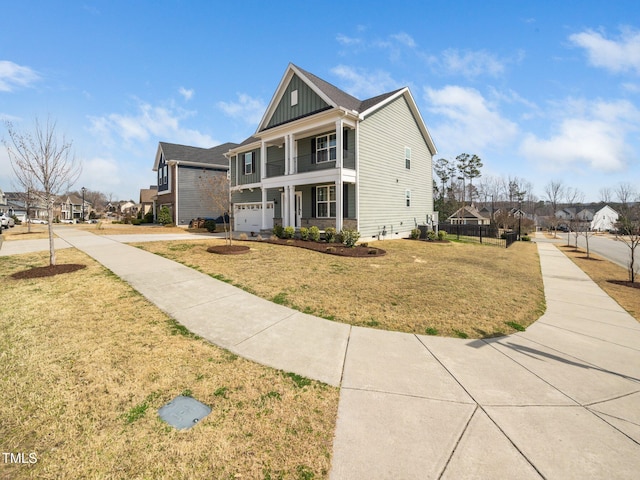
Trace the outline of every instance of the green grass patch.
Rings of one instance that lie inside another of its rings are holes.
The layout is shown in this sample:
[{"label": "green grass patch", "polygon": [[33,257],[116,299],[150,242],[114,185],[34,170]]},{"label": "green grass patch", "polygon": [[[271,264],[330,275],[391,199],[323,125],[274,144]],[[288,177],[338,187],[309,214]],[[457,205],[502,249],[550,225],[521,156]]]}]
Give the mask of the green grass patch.
[{"label": "green grass patch", "polygon": [[521,331],[519,332],[525,331],[525,327],[516,322],[510,321],[504,323],[507,325],[517,331]]}]

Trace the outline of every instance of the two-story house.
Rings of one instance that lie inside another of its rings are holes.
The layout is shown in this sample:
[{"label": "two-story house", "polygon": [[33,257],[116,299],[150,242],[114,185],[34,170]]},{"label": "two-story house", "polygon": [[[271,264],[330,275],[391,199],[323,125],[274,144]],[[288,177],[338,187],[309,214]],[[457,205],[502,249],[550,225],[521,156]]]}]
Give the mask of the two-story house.
[{"label": "two-story house", "polygon": [[409,89],[403,88],[365,100],[360,100],[293,64],[289,64],[253,136],[228,151],[235,231],[257,231],[270,229],[276,224],[296,227],[313,226],[357,229],[362,239],[407,237],[416,225],[423,224],[433,215],[432,160],[436,148]]},{"label": "two-story house", "polygon": [[188,226],[191,220],[200,217],[211,217],[216,218],[224,213],[215,208],[206,191],[210,179],[215,176],[228,174],[229,162],[225,155],[231,148],[236,147],[236,143],[227,143],[211,148],[202,148],[159,142],[153,169],[157,174],[157,193],[155,209],[156,215],[164,205],[169,208],[174,223],[179,226]]}]

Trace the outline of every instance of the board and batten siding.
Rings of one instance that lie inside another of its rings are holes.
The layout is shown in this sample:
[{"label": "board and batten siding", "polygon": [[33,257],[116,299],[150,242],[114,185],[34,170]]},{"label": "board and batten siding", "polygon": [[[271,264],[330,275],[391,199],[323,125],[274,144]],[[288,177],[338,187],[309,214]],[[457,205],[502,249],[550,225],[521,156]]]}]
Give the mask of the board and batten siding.
[{"label": "board and batten siding", "polygon": [[[267,125],[268,128],[288,122],[329,108],[329,105],[310,88],[304,81],[294,74],[289,82],[281,99]],[[297,103],[292,106],[291,99],[291,93],[297,90]]]},{"label": "board and batten siding", "polygon": [[178,181],[178,217],[176,220],[176,225],[188,225],[191,220],[200,217],[211,217],[216,218],[222,214],[221,210],[216,208],[210,196],[206,192],[207,186],[214,175],[221,175],[226,176],[226,171],[204,170],[200,168],[190,167],[180,167]]},{"label": "board and batten siding", "polygon": [[[408,237],[415,224],[425,224],[427,214],[433,214],[432,165],[432,155],[404,96],[399,98],[362,120],[359,125],[359,229],[362,241],[376,236],[386,230],[386,238]],[[411,147],[411,168],[406,170],[405,161],[405,147]],[[411,207],[406,206],[406,190],[411,190]]]}]

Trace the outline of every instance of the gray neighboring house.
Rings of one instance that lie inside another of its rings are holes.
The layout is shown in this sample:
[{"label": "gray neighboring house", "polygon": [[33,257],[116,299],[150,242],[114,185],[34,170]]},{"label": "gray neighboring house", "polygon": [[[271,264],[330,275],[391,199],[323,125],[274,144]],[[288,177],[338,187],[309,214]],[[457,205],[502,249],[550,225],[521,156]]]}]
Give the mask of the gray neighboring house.
[{"label": "gray neighboring house", "polygon": [[200,217],[217,217],[223,214],[215,209],[209,197],[203,193],[203,184],[207,185],[207,180],[217,175],[228,175],[229,163],[224,154],[238,145],[234,143],[227,143],[211,148],[202,148],[175,144],[163,142],[159,142],[153,169],[157,174],[157,193],[154,210],[157,215],[163,206],[167,206],[171,213],[173,221],[177,226],[188,226],[191,220]]},{"label": "gray neighboring house", "polygon": [[360,100],[293,64],[289,64],[254,135],[228,151],[235,231],[255,232],[270,229],[277,224],[298,228],[316,225],[322,230],[328,227],[357,229],[361,234],[361,239],[407,237],[417,224],[423,224],[433,215],[432,160],[436,148],[410,91],[406,87],[365,100]]}]

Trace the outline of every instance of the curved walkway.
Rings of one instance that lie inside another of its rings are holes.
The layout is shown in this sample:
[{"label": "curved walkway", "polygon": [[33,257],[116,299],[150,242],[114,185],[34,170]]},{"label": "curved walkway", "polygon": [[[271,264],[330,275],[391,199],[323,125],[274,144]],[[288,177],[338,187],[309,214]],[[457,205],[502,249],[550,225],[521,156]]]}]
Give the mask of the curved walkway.
[{"label": "curved walkway", "polygon": [[89,254],[190,330],[220,346],[254,361],[341,387],[331,474],[331,479],[526,478],[568,479],[601,478],[636,478],[640,468],[640,325],[551,243],[538,243],[548,311],[525,332],[489,340],[464,340],[416,335],[354,327],[317,318],[271,303],[177,263],[108,238],[78,230],[66,229],[55,232],[68,244]]}]

